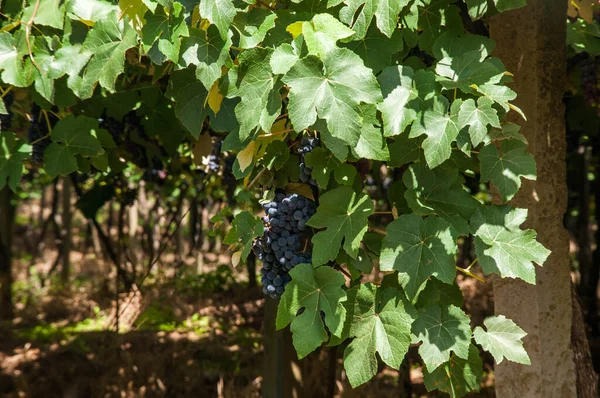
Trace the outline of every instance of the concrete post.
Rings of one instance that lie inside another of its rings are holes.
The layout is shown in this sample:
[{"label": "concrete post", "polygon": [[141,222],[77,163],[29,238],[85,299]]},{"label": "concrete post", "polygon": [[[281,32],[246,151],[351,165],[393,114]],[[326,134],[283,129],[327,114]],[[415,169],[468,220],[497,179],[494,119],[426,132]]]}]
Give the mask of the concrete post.
[{"label": "concrete post", "polygon": [[572,305],[570,284],[568,235],[562,224],[567,203],[564,110],[562,99],[564,91],[565,69],[566,1],[554,0],[527,0],[528,7],[500,14],[490,20],[490,35],[497,45],[493,55],[500,58],[515,77],[511,87],[519,94],[515,104],[521,108],[529,119],[525,122],[512,115],[512,120],[523,126],[522,131],[529,142],[529,150],[537,161],[538,178],[536,182],[524,181],[521,191],[512,202],[512,206],[529,208],[529,217],[524,227],[538,230],[538,240],[553,252],[542,268],[537,267],[537,286],[529,285],[518,280],[494,278],[495,311],[512,319],[529,334],[524,341],[532,363],[529,367],[505,361],[496,366],[496,393],[498,397],[544,398],[576,396],[576,379],[571,342]]}]

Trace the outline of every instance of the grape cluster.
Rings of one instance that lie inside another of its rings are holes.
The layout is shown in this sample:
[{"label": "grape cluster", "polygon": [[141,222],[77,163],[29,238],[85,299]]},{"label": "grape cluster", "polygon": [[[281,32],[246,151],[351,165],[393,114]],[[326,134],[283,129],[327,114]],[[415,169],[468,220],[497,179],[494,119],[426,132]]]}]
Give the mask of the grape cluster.
[{"label": "grape cluster", "polygon": [[300,180],[304,183],[308,183],[312,185],[316,186],[316,182],[311,177],[312,169],[305,165],[305,154],[312,152],[312,150],[320,145],[320,142],[318,138],[303,136],[300,142],[300,146],[297,151],[299,153],[302,155],[302,160],[300,164]]},{"label": "grape cluster", "polygon": [[208,161],[209,159],[208,167],[210,172],[216,173],[219,171],[220,167],[220,157],[222,142],[219,138],[213,144],[211,155],[210,155]]},{"label": "grape cluster", "polygon": [[298,264],[311,262],[311,252],[302,252],[303,246],[306,240],[307,221],[316,211],[316,205],[310,200],[297,194],[286,195],[278,192],[274,200],[263,205],[266,215],[263,219],[264,225],[264,235],[255,241],[253,250],[258,259],[262,261],[263,265],[261,271],[262,276],[263,292],[273,298],[279,298],[284,291],[285,286],[292,280],[288,272]]},{"label": "grape cluster", "polygon": [[0,114],[0,131],[5,131],[11,129],[13,115],[11,109],[14,98],[12,92],[10,92],[3,98],[6,110],[9,113],[5,114]]},{"label": "grape cluster", "polygon": [[44,152],[51,142],[49,138],[47,137],[43,139],[49,132],[47,123],[40,119],[41,113],[41,108],[36,104],[32,104],[31,113],[29,118],[28,139],[28,143],[33,143],[32,148],[32,158],[34,162],[42,164],[44,159]]}]

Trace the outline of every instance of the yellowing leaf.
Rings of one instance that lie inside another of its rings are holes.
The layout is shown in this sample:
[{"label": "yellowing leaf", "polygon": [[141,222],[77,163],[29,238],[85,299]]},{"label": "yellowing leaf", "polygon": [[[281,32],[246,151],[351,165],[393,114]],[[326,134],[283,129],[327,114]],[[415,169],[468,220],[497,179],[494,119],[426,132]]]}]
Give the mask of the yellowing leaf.
[{"label": "yellowing leaf", "polygon": [[224,98],[224,97],[219,91],[219,80],[214,82],[214,83],[209,92],[206,100],[210,108],[216,115],[219,111]]},{"label": "yellowing leaf", "polygon": [[315,201],[314,196],[312,190],[309,185],[300,183],[290,183],[286,185],[284,189],[287,194],[293,194],[295,193],[303,196],[313,201]]},{"label": "yellowing leaf", "polygon": [[295,40],[302,32],[303,21],[297,21],[297,22],[290,24],[286,29],[286,31],[290,33]]},{"label": "yellowing leaf", "polygon": [[233,253],[231,258],[232,264],[235,267],[237,267],[240,263],[242,255],[242,251],[238,251]]},{"label": "yellowing leaf", "polygon": [[[192,26],[197,26],[203,22],[202,18],[199,11],[199,5],[196,5],[193,10],[192,15]],[[211,24],[209,23],[206,25],[208,26]],[[206,32],[206,29],[202,29],[205,30]]]},{"label": "yellowing leaf", "polygon": [[253,162],[254,156],[256,152],[256,145],[253,140],[246,148],[238,153],[237,157],[240,167],[241,173]]}]

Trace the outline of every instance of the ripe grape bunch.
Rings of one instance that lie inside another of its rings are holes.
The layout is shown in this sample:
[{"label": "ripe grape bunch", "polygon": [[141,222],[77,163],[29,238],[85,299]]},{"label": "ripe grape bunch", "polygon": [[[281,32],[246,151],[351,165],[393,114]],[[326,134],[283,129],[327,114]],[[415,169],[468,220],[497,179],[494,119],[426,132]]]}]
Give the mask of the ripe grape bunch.
[{"label": "ripe grape bunch", "polygon": [[319,139],[307,136],[303,136],[300,142],[300,146],[297,151],[299,153],[302,155],[302,160],[300,164],[300,180],[304,183],[308,183],[312,185],[316,186],[316,182],[311,177],[312,169],[305,165],[305,155],[320,145]]},{"label": "ripe grape bunch", "polygon": [[263,292],[273,298],[279,298],[283,294],[285,287],[292,279],[288,272],[298,264],[311,262],[311,256],[310,252],[302,250],[307,242],[307,229],[306,222],[316,211],[316,205],[310,200],[297,194],[286,195],[278,192],[274,200],[263,205],[266,215],[263,219],[264,226],[264,235],[255,241],[253,250],[258,259],[262,261],[263,265],[261,271],[262,276]]}]

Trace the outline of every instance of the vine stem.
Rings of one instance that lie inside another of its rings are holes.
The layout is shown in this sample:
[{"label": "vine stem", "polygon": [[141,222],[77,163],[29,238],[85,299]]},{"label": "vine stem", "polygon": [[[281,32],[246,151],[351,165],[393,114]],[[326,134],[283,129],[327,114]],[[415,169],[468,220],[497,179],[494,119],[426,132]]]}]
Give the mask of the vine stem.
[{"label": "vine stem", "polygon": [[255,177],[252,181],[248,184],[247,189],[250,189],[262,175],[265,172],[266,168],[263,168]]},{"label": "vine stem", "polygon": [[339,271],[351,280],[352,280],[352,276],[344,269],[338,264],[334,264],[334,269],[338,270]]},{"label": "vine stem", "polygon": [[2,90],[1,98],[4,98],[13,88],[13,86],[9,86],[6,90]]},{"label": "vine stem", "polygon": [[473,266],[477,263],[478,259],[477,256],[470,264],[466,269],[466,271],[470,271]]},{"label": "vine stem", "polygon": [[33,65],[37,68],[40,73],[42,72],[41,69],[34,59],[32,51],[31,40],[30,42],[31,29],[35,17],[38,11],[40,3],[40,0],[36,0],[36,1],[32,14],[30,18],[26,24],[26,41],[28,49],[28,53]]},{"label": "vine stem", "polygon": [[381,229],[373,227],[369,227],[369,231],[372,232],[374,232],[382,235],[385,236],[387,235],[387,232]]},{"label": "vine stem", "polygon": [[259,138],[276,136],[277,135],[283,134],[287,133],[292,132],[295,130],[293,129],[287,129],[273,133],[269,133],[264,135],[259,136]]},{"label": "vine stem", "polygon": [[379,211],[372,213],[372,215],[393,215],[393,212],[391,211]]},{"label": "vine stem", "polygon": [[458,266],[456,266],[456,268],[458,271],[463,273],[467,275],[476,279],[481,282],[486,283],[486,280],[472,273],[467,269],[462,268]]}]

